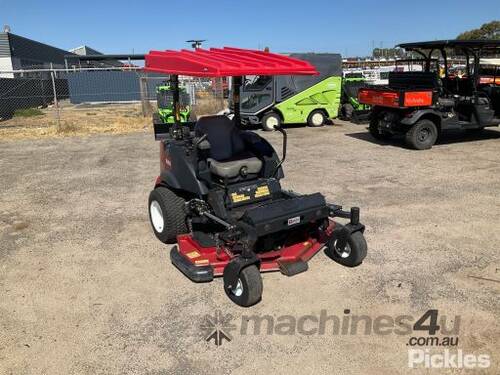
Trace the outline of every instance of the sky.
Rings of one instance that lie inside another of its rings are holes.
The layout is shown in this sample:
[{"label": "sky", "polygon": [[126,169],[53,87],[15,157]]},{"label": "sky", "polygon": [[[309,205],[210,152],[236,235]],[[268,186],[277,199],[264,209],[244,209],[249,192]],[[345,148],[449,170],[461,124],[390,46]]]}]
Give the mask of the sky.
[{"label": "sky", "polygon": [[12,33],[65,49],[69,49],[85,44],[104,53],[145,53],[151,50],[190,48],[185,41],[189,39],[207,39],[206,47],[231,46],[245,48],[262,48],[267,47],[276,52],[338,52],[345,56],[362,56],[371,54],[372,47],[391,47],[400,42],[405,42],[453,38],[461,32],[493,20],[500,20],[500,0],[456,0],[452,1],[404,0],[353,0],[349,1],[321,0],[310,1],[300,0],[278,1],[266,0],[184,0],[142,1],[88,0],[76,2],[68,1],[0,0],[0,26],[9,25]]}]

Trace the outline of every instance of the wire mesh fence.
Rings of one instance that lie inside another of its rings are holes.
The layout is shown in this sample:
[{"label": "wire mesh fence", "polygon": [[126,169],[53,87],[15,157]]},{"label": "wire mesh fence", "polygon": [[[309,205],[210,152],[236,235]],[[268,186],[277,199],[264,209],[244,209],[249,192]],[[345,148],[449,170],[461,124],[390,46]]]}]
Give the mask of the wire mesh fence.
[{"label": "wire mesh fence", "polygon": [[[0,138],[12,133],[32,132],[41,135],[49,133],[74,132],[82,133],[89,132],[116,132],[142,129],[150,124],[151,115],[158,110],[158,93],[160,88],[168,87],[168,75],[148,74],[138,68],[121,67],[115,68],[36,69],[17,71],[0,71]],[[215,113],[227,108],[227,84],[221,80],[215,80],[180,77],[180,84],[187,96],[194,118],[201,114]]]}]

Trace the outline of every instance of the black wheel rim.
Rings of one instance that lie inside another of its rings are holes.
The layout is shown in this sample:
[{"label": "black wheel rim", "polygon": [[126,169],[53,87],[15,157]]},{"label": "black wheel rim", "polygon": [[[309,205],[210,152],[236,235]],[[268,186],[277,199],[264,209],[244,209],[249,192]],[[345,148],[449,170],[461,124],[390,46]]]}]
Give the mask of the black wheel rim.
[{"label": "black wheel rim", "polygon": [[432,133],[431,129],[428,127],[422,127],[419,131],[417,135],[417,138],[419,142],[423,142],[427,141],[430,137]]}]

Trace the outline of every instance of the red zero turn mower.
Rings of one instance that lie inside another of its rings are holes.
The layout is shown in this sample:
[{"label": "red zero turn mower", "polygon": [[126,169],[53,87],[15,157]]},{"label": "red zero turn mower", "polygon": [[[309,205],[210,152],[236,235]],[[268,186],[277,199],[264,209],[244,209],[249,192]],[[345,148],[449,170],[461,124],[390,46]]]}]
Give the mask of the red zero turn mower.
[{"label": "red zero turn mower", "polygon": [[[364,227],[359,220],[359,207],[344,212],[341,206],[327,203],[320,193],[301,195],[280,188],[280,180],[284,177],[282,166],[286,153],[286,131],[281,128],[276,128],[283,136],[283,147],[281,160],[271,145],[255,132],[240,130],[239,101],[240,87],[245,75],[317,75],[316,69],[307,62],[267,52],[229,48],[187,51],[151,51],[145,58],[145,71],[166,73],[170,75],[170,85],[174,91],[175,124],[154,123],[155,136],[160,142],[161,173],[149,198],[149,216],[155,235],[163,243],[177,243],[170,251],[171,262],[193,282],[207,282],[218,276],[223,276],[224,290],[231,300],[241,306],[251,306],[261,299],[263,287],[260,272],[280,271],[288,277],[307,270],[307,261],[323,248],[329,257],[339,263],[351,267],[359,265],[366,256],[367,246],[363,235]],[[201,77],[214,77],[231,76],[235,117],[217,116],[202,117],[195,123],[180,123],[178,114],[178,75]],[[336,216],[350,220],[344,225],[333,221]]]}]

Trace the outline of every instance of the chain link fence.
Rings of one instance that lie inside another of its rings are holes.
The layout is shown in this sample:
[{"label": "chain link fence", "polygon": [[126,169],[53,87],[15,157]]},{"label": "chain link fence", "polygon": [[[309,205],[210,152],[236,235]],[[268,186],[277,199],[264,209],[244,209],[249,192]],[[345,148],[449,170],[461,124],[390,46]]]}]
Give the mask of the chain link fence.
[{"label": "chain link fence", "polygon": [[[73,132],[81,133],[106,132],[123,132],[142,129],[151,123],[150,118],[157,109],[157,88],[168,84],[169,76],[145,73],[140,68],[121,67],[116,68],[35,69],[12,71],[0,71],[0,139],[10,132],[20,133],[27,132],[39,134]],[[180,82],[188,96],[194,119],[199,114],[217,113],[227,107],[227,83],[221,79],[216,80],[180,77]]]}]

